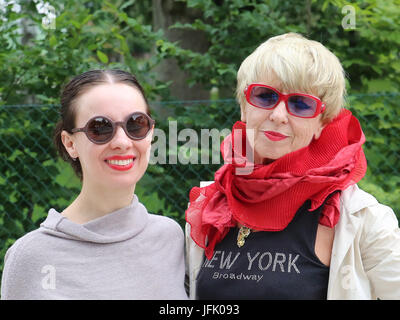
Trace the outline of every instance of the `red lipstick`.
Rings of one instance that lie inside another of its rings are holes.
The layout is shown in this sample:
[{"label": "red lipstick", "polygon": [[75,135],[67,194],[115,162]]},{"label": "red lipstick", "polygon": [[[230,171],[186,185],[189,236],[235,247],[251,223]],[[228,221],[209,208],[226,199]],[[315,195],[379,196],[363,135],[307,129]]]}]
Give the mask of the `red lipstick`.
[{"label": "red lipstick", "polygon": [[277,132],[271,131],[264,131],[265,136],[272,141],[280,141],[286,138],[288,138],[288,136],[282,134]]},{"label": "red lipstick", "polygon": [[132,168],[134,164],[135,156],[131,155],[114,155],[116,156],[107,157],[105,160],[106,164],[111,168],[118,171],[126,171]]}]

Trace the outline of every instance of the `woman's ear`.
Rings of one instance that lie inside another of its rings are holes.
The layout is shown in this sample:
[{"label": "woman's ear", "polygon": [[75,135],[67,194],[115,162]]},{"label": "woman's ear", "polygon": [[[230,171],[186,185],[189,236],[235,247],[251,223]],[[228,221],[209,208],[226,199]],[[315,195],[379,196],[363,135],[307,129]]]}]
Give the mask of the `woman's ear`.
[{"label": "woman's ear", "polygon": [[76,148],[76,144],[73,135],[64,130],[61,133],[61,140],[66,150],[72,159],[74,159],[78,157],[79,156],[77,151]]}]

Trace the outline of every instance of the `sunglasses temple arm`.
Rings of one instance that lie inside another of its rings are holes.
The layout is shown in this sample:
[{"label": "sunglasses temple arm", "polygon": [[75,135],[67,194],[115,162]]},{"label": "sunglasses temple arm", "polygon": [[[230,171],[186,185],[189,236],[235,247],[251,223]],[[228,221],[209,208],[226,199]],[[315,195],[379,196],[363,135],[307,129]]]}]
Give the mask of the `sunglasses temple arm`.
[{"label": "sunglasses temple arm", "polygon": [[70,131],[73,133],[80,132],[84,132],[87,130],[84,128],[75,128]]}]

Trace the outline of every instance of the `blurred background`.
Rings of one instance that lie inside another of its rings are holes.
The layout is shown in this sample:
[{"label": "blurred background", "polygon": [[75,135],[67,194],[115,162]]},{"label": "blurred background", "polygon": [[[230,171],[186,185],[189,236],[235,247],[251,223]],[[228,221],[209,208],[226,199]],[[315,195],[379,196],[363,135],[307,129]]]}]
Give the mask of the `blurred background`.
[{"label": "blurred background", "polygon": [[[366,177],[359,183],[360,187],[374,195],[380,202],[393,208],[399,218],[400,210],[400,24],[400,0],[330,1],[298,0],[279,1],[275,0],[226,0],[70,1],[66,0],[46,1],[0,0],[0,273],[6,250],[21,236],[38,227],[52,207],[61,211],[79,194],[80,183],[68,165],[58,158],[52,143],[52,133],[59,116],[59,97],[62,86],[74,76],[90,69],[105,68],[120,68],[134,73],[145,88],[157,126],[166,133],[168,144],[169,121],[177,121],[177,131],[190,127],[200,134],[201,129],[231,129],[234,122],[240,119],[239,107],[234,99],[236,73],[241,62],[262,42],[273,36],[288,32],[298,32],[311,39],[321,42],[339,57],[347,74],[347,106],[361,122],[367,141],[364,146],[369,166]],[[178,142],[178,150],[166,149],[167,155],[179,153],[188,159],[199,159],[188,164],[152,164],[136,188],[135,193],[150,212],[173,217],[183,226],[190,188],[198,185],[201,180],[213,180],[213,174],[222,164],[211,164],[211,154],[219,151],[219,146],[213,148],[210,138],[209,150],[187,149],[184,141]],[[210,155],[210,164],[200,164],[202,152]]]}]

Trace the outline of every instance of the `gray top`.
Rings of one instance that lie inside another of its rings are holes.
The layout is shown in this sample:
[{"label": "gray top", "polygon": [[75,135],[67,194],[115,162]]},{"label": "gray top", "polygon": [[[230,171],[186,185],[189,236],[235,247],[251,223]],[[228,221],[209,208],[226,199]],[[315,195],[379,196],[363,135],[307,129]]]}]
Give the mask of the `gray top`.
[{"label": "gray top", "polygon": [[84,224],[77,224],[69,220],[54,209],[50,209],[46,220],[35,230],[18,239],[6,252],[1,288],[1,299],[152,299],[156,300],[171,299],[187,299],[184,287],[184,235],[179,225],[171,219],[160,215],[149,214],[146,209],[135,196],[130,206],[118,210]]}]

